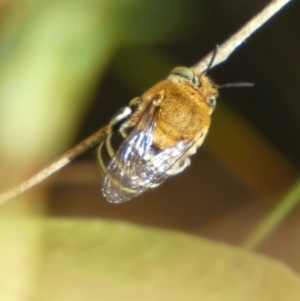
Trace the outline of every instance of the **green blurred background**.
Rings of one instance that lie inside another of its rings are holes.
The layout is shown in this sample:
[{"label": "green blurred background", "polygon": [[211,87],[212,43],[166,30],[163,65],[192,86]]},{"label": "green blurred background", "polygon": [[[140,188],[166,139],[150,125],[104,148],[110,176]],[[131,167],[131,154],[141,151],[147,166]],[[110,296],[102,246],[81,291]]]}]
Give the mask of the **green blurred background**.
[{"label": "green blurred background", "polygon": [[[191,66],[224,41],[264,7],[269,1],[249,1],[221,0],[213,1],[179,0],[143,1],[133,0],[37,1],[4,1],[0,2],[0,184],[2,190],[18,183],[106,124],[115,112],[155,83],[166,77],[171,69],[178,65]],[[300,124],[299,79],[300,75],[299,2],[294,0],[236,50],[229,59],[208,73],[219,84],[248,81],[256,84],[253,88],[225,89],[221,92],[208,137],[200,151],[193,157],[192,166],[184,173],[167,181],[160,187],[128,203],[116,206],[107,203],[100,193],[101,178],[97,165],[95,150],[90,151],[20,198],[2,207],[4,214],[22,211],[28,214],[44,214],[48,216],[110,218],[150,226],[180,230],[225,243],[240,246],[266,216],[291,189],[298,179],[300,164]],[[258,247],[260,252],[289,264],[295,271],[300,272],[299,208],[294,208],[274,232]]]}]

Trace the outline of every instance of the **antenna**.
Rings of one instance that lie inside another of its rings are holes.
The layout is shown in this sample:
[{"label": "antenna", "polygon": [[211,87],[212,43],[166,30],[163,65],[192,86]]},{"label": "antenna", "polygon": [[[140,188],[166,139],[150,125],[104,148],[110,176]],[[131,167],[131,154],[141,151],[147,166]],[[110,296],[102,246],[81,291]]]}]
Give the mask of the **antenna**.
[{"label": "antenna", "polygon": [[[240,87],[251,87],[255,85],[252,83],[245,82],[241,82],[239,83],[230,83],[222,85],[216,85],[214,86],[218,89],[223,88]],[[216,44],[213,52],[212,57],[205,71],[203,71],[204,76],[208,71],[209,71],[212,66],[214,62],[218,52],[219,46],[220,45]]]},{"label": "antenna", "polygon": [[252,83],[244,82],[240,82],[238,83],[230,83],[218,86],[217,84],[216,88],[218,89],[223,88],[240,87],[251,87],[255,85]]},{"label": "antenna", "polygon": [[216,44],[214,50],[212,57],[205,71],[203,71],[203,74],[205,74],[209,71],[212,66],[218,52],[219,46],[220,45]]}]

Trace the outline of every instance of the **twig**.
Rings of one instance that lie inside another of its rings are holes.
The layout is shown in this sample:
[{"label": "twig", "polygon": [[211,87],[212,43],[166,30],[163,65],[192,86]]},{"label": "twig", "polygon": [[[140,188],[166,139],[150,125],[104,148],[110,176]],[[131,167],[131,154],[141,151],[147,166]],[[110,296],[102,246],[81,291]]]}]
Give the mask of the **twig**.
[{"label": "twig", "polygon": [[[233,35],[222,44],[218,49],[218,54],[215,59],[211,68],[223,62],[232,54],[235,49],[239,46],[252,34],[258,29],[267,21],[273,16],[284,6],[292,0],[273,0],[270,4],[266,6],[263,10],[241,28],[238,32]],[[204,71],[207,67],[211,59],[213,52],[211,52],[204,58],[199,62],[193,66],[193,70],[199,74]]]},{"label": "twig", "polygon": [[[29,189],[42,181],[66,165],[78,156],[96,145],[104,137],[106,130],[105,126],[94,134],[68,151],[54,162],[18,186],[1,194],[0,195],[0,204],[5,202]],[[231,53],[253,33],[261,26],[281,9],[285,5],[292,0],[273,0],[270,4],[259,13],[249,22],[244,26],[235,34],[226,41],[219,47],[218,54],[212,66],[214,66],[226,60]],[[193,66],[193,69],[199,74],[205,70],[210,60],[212,53],[210,53],[203,59],[200,62]]]},{"label": "twig", "polygon": [[33,176],[16,187],[1,194],[0,195],[0,204],[1,204],[17,196],[27,190],[46,179],[48,177],[66,165],[74,159],[96,145],[102,140],[108,128],[105,126],[89,137],[81,142],[76,146],[72,148],[52,163]]}]

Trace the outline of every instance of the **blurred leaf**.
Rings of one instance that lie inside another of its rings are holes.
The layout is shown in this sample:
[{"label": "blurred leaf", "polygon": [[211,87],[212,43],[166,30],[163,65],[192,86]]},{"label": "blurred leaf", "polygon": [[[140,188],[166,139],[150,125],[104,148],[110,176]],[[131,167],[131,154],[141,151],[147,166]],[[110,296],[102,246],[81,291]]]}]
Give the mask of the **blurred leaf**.
[{"label": "blurred leaf", "polygon": [[62,146],[72,139],[71,132],[74,125],[87,107],[88,102],[83,100],[90,94],[89,90],[96,83],[94,79],[107,62],[116,43],[115,27],[109,26],[110,11],[106,1],[68,1],[16,1],[15,5],[11,10],[1,33],[0,64],[0,137],[2,148],[3,161],[12,161],[15,165],[22,164],[29,165],[33,163],[37,164],[40,157],[58,152]]},{"label": "blurred leaf", "polygon": [[[259,255],[177,232],[137,227],[129,224],[95,220],[71,220],[53,219],[41,221],[40,226],[44,227],[43,249],[36,286],[33,291],[26,290],[26,295],[31,297],[35,300],[54,300],[58,301],[69,300],[157,300],[208,300],[213,301],[218,300],[271,301],[282,300],[299,300],[300,290],[300,279],[285,266]],[[31,233],[26,229],[31,229],[38,221],[28,221],[18,230],[24,244]],[[14,252],[23,256],[23,261],[34,266],[38,263],[25,258],[21,244]],[[8,253],[5,260],[12,256]]]},{"label": "blurred leaf", "polygon": [[[180,0],[171,2],[164,0],[159,2],[130,0],[75,0],[50,1],[36,0],[27,1],[18,0],[4,4],[5,12],[1,21],[0,45],[0,164],[4,173],[11,175],[34,169],[46,160],[58,154],[73,138],[74,128],[84,115],[99,79],[115,50],[120,44],[145,43],[163,41],[177,37],[183,33],[188,23],[187,16],[186,1]],[[99,127],[103,125],[99,120]]]},{"label": "blurred leaf", "polygon": [[[11,301],[18,301],[25,300],[28,293],[34,290],[37,268],[39,263],[38,256],[40,253],[40,249],[41,244],[40,240],[42,227],[40,222],[36,220],[35,221],[25,218],[24,212],[27,208],[17,208],[17,209],[19,217],[16,217],[16,213],[13,214],[10,209],[8,210],[1,210],[0,229],[0,268],[1,272],[0,277],[0,300]],[[19,216],[23,214],[23,218]]]}]

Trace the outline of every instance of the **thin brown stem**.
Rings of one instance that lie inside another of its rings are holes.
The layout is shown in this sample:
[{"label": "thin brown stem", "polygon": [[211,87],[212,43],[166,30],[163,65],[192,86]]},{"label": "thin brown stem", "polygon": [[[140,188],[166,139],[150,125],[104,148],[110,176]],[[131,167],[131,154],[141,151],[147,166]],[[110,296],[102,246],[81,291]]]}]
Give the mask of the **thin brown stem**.
[{"label": "thin brown stem", "polygon": [[[221,45],[218,49],[218,54],[215,59],[211,67],[215,66],[225,61],[234,51],[238,47],[245,42],[247,38],[263,25],[266,22],[272,17],[291,0],[273,0],[260,12],[241,28],[238,32],[233,35]],[[210,61],[213,54],[213,51],[203,58],[203,59],[193,66],[194,71],[198,74],[202,73],[207,67]]]},{"label": "thin brown stem", "polygon": [[19,185],[12,189],[0,194],[0,204],[1,204],[15,197],[41,182],[59,170],[70,162],[77,157],[82,154],[96,145],[102,140],[106,133],[107,127],[105,126],[86,139],[81,142],[77,145],[69,150],[51,164],[46,167],[36,174]]}]

